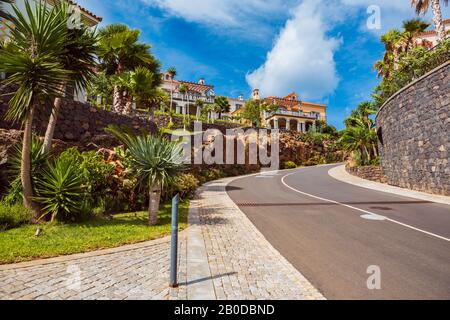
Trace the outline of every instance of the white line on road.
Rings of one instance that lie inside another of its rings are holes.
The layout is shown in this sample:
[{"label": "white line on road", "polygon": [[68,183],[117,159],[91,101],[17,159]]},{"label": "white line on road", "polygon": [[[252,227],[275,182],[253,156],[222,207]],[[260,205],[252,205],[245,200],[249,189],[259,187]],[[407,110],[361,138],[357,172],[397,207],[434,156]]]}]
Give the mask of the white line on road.
[{"label": "white line on road", "polygon": [[286,178],[299,172],[293,172],[283,176],[281,180],[283,184],[288,188],[294,191],[303,195],[323,201],[339,205],[374,216],[374,218],[382,218],[386,221],[389,221],[405,227],[413,230],[418,231],[431,236],[450,242],[450,239],[444,237],[424,230],[411,226],[384,216],[381,216],[375,213],[362,209],[336,201],[320,197],[310,194],[304,192],[296,189],[290,186],[285,182],[285,178]]}]

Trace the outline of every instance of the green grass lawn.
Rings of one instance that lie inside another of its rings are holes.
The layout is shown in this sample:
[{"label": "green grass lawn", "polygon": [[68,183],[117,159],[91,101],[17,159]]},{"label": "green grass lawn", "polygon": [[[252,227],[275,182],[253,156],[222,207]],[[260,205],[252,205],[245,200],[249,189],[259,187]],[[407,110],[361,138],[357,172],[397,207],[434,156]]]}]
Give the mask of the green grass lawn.
[{"label": "green grass lawn", "polygon": [[[43,232],[39,237],[35,237],[36,225],[25,225],[18,228],[0,232],[0,264],[4,264],[58,256],[91,251],[100,249],[116,247],[127,244],[137,243],[162,237],[170,234],[171,222],[171,203],[162,204],[159,216],[159,222],[157,226],[148,226],[148,212],[142,212],[130,213],[115,215],[113,219],[98,219],[87,222],[75,224],[45,224],[41,226]],[[189,201],[182,201],[180,205],[180,229],[186,229]]]}]

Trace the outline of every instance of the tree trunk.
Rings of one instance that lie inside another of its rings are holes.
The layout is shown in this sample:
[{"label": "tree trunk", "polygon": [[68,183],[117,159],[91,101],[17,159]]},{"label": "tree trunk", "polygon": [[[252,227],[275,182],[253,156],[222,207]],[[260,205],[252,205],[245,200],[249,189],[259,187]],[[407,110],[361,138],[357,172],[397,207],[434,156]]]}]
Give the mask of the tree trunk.
[{"label": "tree trunk", "polygon": [[[42,148],[42,152],[47,153],[51,151],[52,147],[52,142],[54,135],[54,133],[59,114],[62,103],[62,98],[58,97],[54,99],[54,104],[47,127],[46,131]],[[61,86],[61,92],[65,92],[66,88],[65,84]]]},{"label": "tree trunk", "polygon": [[33,195],[33,191],[31,173],[31,155],[32,133],[32,126],[34,115],[34,106],[32,106],[27,115],[24,131],[21,160],[21,180],[23,191],[23,198],[24,206],[32,211],[33,217],[33,222],[36,223],[40,217],[40,213],[38,208],[36,204],[32,200]]},{"label": "tree trunk", "polygon": [[445,27],[443,22],[441,9],[440,4],[440,0],[432,0],[432,2],[433,20],[435,24],[438,37],[438,41],[441,42],[445,40],[446,36]]},{"label": "tree trunk", "polygon": [[153,106],[149,106],[149,119],[150,121],[154,121],[155,117],[155,108]]},{"label": "tree trunk", "polygon": [[126,115],[130,115],[132,113],[133,99],[132,95],[128,94],[130,93],[125,93],[124,95],[125,105],[122,113]]},{"label": "tree trunk", "polygon": [[172,110],[173,106],[173,78],[171,81],[171,88],[170,103],[170,110]]},{"label": "tree trunk", "polygon": [[123,105],[123,93],[119,88],[118,86],[114,86],[113,101],[112,111],[118,113],[122,113],[123,109],[122,107]]},{"label": "tree trunk", "polygon": [[158,214],[160,202],[161,194],[161,190],[159,186],[155,186],[157,187],[150,187],[149,198],[149,225],[153,226],[157,224],[158,222]]}]

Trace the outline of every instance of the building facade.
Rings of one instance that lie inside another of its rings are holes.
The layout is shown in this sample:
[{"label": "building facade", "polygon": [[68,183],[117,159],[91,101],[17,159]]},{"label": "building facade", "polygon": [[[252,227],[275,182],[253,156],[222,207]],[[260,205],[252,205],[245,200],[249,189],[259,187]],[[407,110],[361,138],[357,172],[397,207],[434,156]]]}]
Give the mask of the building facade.
[{"label": "building facade", "polygon": [[[263,111],[263,125],[270,129],[277,129],[290,131],[305,132],[309,130],[310,126],[314,125],[317,120],[327,122],[327,106],[308,102],[300,100],[297,93],[294,92],[284,97],[273,97],[273,96],[265,98],[266,102],[274,106],[269,108],[275,111]],[[260,99],[258,90],[255,90],[253,94],[253,99]]]},{"label": "building facade", "polygon": [[[433,30],[428,30],[421,33],[417,36],[416,37],[416,41],[421,45],[431,48],[435,47],[438,43],[438,39],[436,29],[431,29]],[[449,36],[450,34],[450,19],[448,19],[443,21],[445,29],[445,30]]]},{"label": "building facade", "polygon": [[[170,98],[172,95],[172,108],[179,114],[185,114],[194,115],[198,117],[200,116],[202,107],[208,104],[214,104],[215,100],[214,86],[206,84],[204,79],[200,79],[197,83],[172,79],[171,75],[165,72],[162,76],[162,82],[160,88],[164,90]],[[186,92],[179,92],[182,87],[186,88]]]}]

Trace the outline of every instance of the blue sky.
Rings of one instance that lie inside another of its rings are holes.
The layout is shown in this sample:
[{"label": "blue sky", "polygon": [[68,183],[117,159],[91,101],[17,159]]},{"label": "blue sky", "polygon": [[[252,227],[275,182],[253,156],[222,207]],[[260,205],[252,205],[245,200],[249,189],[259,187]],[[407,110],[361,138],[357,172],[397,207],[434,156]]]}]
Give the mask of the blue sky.
[{"label": "blue sky", "polygon": [[[264,96],[272,95],[283,96],[295,90],[305,101],[328,104],[329,122],[339,128],[343,128],[343,120],[358,103],[370,98],[370,93],[379,81],[372,68],[375,61],[382,56],[383,48],[379,41],[379,36],[391,27],[400,27],[403,20],[415,17],[414,10],[409,6],[410,0],[180,0],[117,0],[113,1],[79,0],[80,4],[104,18],[103,24],[114,23],[123,23],[142,30],[142,40],[152,44],[154,53],[161,62],[164,69],[174,65],[177,69],[179,79],[195,81],[202,77],[215,86],[216,94],[236,97],[241,93],[248,98],[253,88],[259,88]],[[368,28],[367,21],[374,23],[372,5],[380,9],[380,29]],[[450,8],[443,8],[444,18],[450,18]],[[431,12],[423,18],[431,20]]]}]

